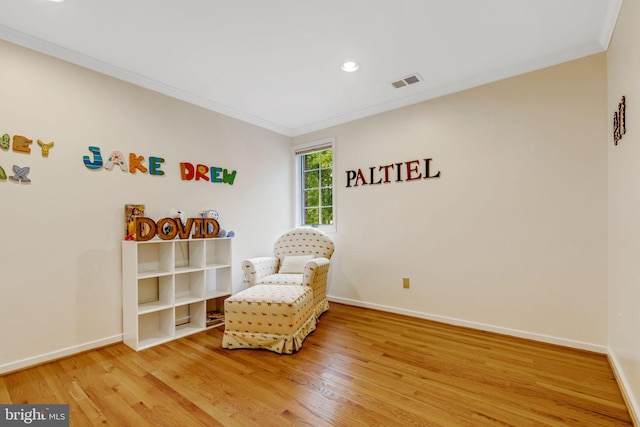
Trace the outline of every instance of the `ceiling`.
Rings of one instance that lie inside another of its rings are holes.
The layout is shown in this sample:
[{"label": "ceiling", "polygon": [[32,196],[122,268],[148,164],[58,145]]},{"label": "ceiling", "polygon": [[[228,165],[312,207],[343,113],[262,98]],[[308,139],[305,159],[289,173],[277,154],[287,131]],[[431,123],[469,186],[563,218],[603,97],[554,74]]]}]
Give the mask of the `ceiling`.
[{"label": "ceiling", "polygon": [[[2,0],[0,7],[0,38],[135,84],[289,136],[295,136],[607,50],[622,0],[322,0],[67,0],[57,4],[46,0]],[[423,81],[396,89],[390,83],[417,73]],[[356,72],[346,73],[339,68],[346,59],[355,59],[361,66]]]}]

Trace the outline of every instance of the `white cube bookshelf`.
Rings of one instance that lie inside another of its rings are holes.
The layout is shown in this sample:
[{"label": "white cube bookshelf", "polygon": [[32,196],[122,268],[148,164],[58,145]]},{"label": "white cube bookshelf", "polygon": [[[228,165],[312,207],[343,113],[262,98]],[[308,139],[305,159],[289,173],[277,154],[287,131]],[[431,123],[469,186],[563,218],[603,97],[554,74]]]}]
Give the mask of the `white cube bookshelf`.
[{"label": "white cube bookshelf", "polygon": [[157,239],[143,242],[129,241],[122,241],[123,287],[123,341],[134,350],[141,350],[174,339],[202,331],[209,327],[215,327],[225,324],[218,320],[214,322],[207,322],[207,311],[223,311],[224,299],[231,295],[232,280],[231,273],[231,238],[213,238],[208,239],[163,240]]}]

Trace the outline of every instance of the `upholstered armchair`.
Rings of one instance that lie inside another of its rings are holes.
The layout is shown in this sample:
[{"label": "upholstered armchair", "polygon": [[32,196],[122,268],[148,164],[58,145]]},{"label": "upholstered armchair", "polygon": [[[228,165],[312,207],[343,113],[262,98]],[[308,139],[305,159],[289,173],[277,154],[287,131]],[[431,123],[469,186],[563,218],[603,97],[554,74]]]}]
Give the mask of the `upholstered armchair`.
[{"label": "upholstered armchair", "polygon": [[282,284],[307,286],[312,289],[314,307],[317,318],[330,308],[326,296],[327,279],[331,257],[334,251],[334,243],[327,234],[315,228],[307,227],[298,227],[287,232],[278,238],[274,244],[274,256],[269,256],[247,259],[241,262],[245,280],[250,286],[259,285],[284,285]]}]

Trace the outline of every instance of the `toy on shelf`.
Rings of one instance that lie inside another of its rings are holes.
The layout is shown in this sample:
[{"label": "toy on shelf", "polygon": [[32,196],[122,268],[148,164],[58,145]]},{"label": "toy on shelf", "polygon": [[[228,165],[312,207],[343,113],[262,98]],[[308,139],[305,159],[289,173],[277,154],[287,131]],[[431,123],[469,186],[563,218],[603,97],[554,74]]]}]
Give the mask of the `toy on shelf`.
[{"label": "toy on shelf", "polygon": [[[186,216],[183,212],[175,208],[171,208],[164,217],[169,218],[176,220],[179,220],[183,227],[185,227],[187,223]],[[171,234],[171,223],[166,223],[162,225],[162,230],[165,235]],[[191,234],[189,231],[189,235]]]},{"label": "toy on shelf", "polygon": [[136,217],[143,217],[144,215],[145,205],[141,204],[125,204],[125,240],[136,240]]},{"label": "toy on shelf", "polygon": [[[210,218],[215,220],[219,225],[219,214],[216,210],[211,209],[205,210],[200,212],[200,216],[203,218]],[[235,232],[231,230],[228,231],[220,226],[216,237],[235,237]],[[206,232],[210,233],[213,232],[211,224],[208,224]]]}]

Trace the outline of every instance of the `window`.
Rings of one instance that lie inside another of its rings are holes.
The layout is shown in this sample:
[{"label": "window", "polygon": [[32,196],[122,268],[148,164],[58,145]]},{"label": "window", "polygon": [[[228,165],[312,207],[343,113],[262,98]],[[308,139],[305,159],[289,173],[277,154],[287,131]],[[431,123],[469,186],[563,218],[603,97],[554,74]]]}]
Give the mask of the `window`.
[{"label": "window", "polygon": [[333,162],[334,144],[334,138],[295,147],[298,187],[297,196],[298,224],[318,227],[330,231],[335,231],[334,210]]}]

